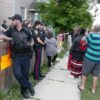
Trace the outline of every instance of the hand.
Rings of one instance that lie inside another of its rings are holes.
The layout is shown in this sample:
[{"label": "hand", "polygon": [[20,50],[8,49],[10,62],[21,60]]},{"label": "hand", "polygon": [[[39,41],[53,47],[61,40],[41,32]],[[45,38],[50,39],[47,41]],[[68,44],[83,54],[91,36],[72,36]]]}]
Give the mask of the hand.
[{"label": "hand", "polygon": [[46,44],[44,41],[43,43],[44,47]]}]

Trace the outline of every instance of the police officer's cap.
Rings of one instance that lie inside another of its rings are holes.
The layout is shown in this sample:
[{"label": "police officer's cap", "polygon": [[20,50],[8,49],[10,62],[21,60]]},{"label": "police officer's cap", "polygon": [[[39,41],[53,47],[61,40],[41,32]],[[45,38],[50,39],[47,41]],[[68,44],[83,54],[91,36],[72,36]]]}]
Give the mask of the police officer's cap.
[{"label": "police officer's cap", "polygon": [[22,18],[21,15],[17,14],[13,15],[15,16],[9,17],[8,18],[8,19],[15,20],[15,19],[20,21],[21,22],[22,22]]}]

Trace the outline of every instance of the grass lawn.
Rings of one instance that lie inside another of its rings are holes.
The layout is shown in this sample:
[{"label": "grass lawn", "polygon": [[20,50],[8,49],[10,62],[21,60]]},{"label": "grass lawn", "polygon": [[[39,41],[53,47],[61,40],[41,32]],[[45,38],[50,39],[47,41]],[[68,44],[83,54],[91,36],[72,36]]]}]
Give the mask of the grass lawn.
[{"label": "grass lawn", "polygon": [[100,100],[100,78],[98,79],[98,83],[97,87],[96,94],[92,94],[91,92],[92,82],[92,76],[89,76],[87,79],[86,84],[86,88],[85,89],[81,94],[81,100]]}]

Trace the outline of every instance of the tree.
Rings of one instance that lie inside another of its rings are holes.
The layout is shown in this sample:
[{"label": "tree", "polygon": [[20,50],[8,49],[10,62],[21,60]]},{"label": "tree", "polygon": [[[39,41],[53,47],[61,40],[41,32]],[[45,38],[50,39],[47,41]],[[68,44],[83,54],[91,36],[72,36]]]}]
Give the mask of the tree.
[{"label": "tree", "polygon": [[59,28],[64,30],[68,30],[68,31],[76,26],[84,27],[86,28],[91,26],[92,22],[92,16],[89,12],[88,10],[89,6],[89,0],[47,0],[50,2],[46,3],[43,3],[41,6],[41,16],[42,20],[51,25],[55,28]]}]

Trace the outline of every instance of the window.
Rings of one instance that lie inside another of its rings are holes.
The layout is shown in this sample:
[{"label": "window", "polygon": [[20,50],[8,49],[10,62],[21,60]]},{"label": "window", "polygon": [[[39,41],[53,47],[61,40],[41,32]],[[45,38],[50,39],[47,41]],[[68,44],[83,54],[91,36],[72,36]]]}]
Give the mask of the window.
[{"label": "window", "polygon": [[27,9],[23,7],[21,7],[20,13],[24,21],[27,17]]}]

